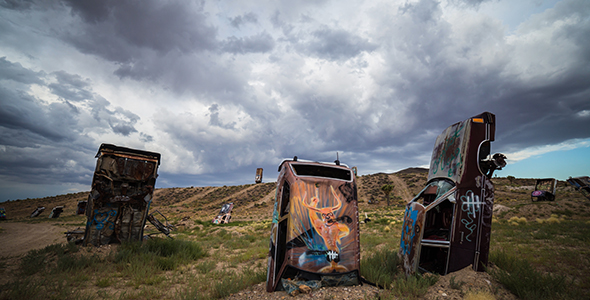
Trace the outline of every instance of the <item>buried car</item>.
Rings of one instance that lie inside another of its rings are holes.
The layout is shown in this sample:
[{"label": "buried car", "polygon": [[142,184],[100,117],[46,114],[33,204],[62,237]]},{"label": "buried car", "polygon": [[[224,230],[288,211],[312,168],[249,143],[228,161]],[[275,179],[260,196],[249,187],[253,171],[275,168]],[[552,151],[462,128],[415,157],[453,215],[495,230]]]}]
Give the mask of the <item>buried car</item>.
[{"label": "buried car", "polygon": [[544,178],[542,179],[537,179],[536,181],[535,190],[531,194],[531,199],[533,202],[538,201],[555,201],[555,193],[557,184],[557,180],[553,178]]},{"label": "buried car", "polygon": [[156,153],[117,146],[110,144],[102,144],[96,155],[97,161],[92,183],[92,188],[88,198],[85,210],[87,221],[83,243],[84,246],[91,245],[97,246],[125,241],[141,241],[152,198],[157,175],[157,170],[160,163],[160,154]]},{"label": "buried car", "polygon": [[581,193],[587,198],[590,199],[590,177],[586,176],[582,176],[580,177],[574,177],[576,178],[569,177],[566,181]]},{"label": "buried car", "polygon": [[400,244],[400,255],[402,259],[402,267],[408,276],[416,272],[430,272],[444,275],[472,265],[474,270],[483,271],[488,261],[494,193],[494,186],[490,179],[494,171],[505,166],[505,155],[495,154],[490,158],[490,145],[495,135],[495,116],[487,111],[466,120],[453,124],[445,130],[437,137],[432,155],[426,187],[412,200],[406,206]]},{"label": "buried car", "polygon": [[333,164],[298,160],[296,156],[293,160],[284,160],[279,166],[279,171],[272,222],[266,288],[268,292],[286,289],[287,279],[298,279],[308,281],[321,281],[325,286],[336,285],[350,285],[359,284],[360,254],[357,190],[355,178],[351,169],[336,160]]}]

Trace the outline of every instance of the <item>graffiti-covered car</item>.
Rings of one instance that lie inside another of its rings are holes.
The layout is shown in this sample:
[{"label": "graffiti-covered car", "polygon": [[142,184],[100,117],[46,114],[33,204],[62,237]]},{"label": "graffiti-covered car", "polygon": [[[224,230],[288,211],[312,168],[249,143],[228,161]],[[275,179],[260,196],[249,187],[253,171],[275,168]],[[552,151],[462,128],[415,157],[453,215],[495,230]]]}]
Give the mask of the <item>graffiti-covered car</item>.
[{"label": "graffiti-covered car", "polygon": [[279,166],[279,170],[272,221],[266,289],[270,292],[284,289],[280,279],[297,278],[305,280],[320,280],[326,284],[332,282],[336,285],[348,285],[359,284],[360,255],[357,189],[355,178],[351,169],[347,166],[340,164],[338,160],[334,163],[323,163],[298,160],[296,156],[293,160],[284,160]]},{"label": "graffiti-covered car", "polygon": [[472,265],[475,271],[483,271],[488,261],[494,193],[494,186],[490,179],[494,171],[505,166],[505,156],[501,154],[490,156],[491,144],[495,136],[495,116],[487,111],[466,120],[453,124],[445,130],[437,137],[432,155],[426,187],[412,200],[406,206],[400,244],[400,254],[404,271],[408,275],[418,272],[430,272],[444,275]]},{"label": "graffiti-covered car", "polygon": [[227,224],[229,223],[231,219],[231,215],[233,208],[234,204],[232,203],[225,203],[227,204],[223,204],[221,209],[217,216],[213,219],[212,223],[215,224]]},{"label": "graffiti-covered car", "polygon": [[534,191],[531,194],[531,199],[533,202],[538,201],[555,201],[555,195],[557,183],[557,180],[553,178],[544,178],[542,179],[537,179],[536,182]]},{"label": "graffiti-covered car", "polygon": [[583,176],[579,177],[574,177],[576,178],[568,177],[570,178],[566,181],[587,198],[590,199],[590,177],[586,176]]},{"label": "graffiti-covered car", "polygon": [[92,187],[87,202],[85,211],[87,218],[83,246],[92,245],[96,246],[127,241],[141,241],[143,237],[143,232],[153,195],[154,188],[157,176],[157,170],[160,163],[160,154],[152,152],[122,147],[110,144],[102,144],[96,155],[97,161],[92,183]]}]

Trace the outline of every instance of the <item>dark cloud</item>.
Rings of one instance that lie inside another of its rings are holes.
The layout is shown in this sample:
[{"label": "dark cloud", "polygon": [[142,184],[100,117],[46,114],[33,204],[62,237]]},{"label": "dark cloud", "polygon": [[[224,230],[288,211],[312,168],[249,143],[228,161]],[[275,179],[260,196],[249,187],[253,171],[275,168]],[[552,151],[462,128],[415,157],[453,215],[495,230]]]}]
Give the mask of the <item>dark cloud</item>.
[{"label": "dark cloud", "polygon": [[[46,143],[50,141],[60,142],[69,139],[71,131],[66,128],[59,128],[58,126],[67,124],[72,117],[72,111],[67,106],[61,106],[57,104],[53,104],[48,106],[40,105],[36,99],[19,90],[10,90],[0,87],[0,127],[6,130],[27,131],[22,137],[28,137],[27,142],[34,145],[37,143]],[[21,140],[11,141],[11,139],[3,139],[7,137],[2,135],[2,145],[8,145],[25,142]],[[58,118],[51,118],[54,116]]]},{"label": "dark cloud", "polygon": [[72,8],[72,13],[80,15],[85,22],[90,23],[96,23],[103,22],[109,18],[113,5],[120,1],[112,0],[93,0],[85,1],[67,0],[63,1]]},{"label": "dark cloud", "polygon": [[262,53],[271,51],[274,47],[275,43],[273,38],[267,33],[261,33],[256,35],[242,38],[230,37],[223,43],[222,50],[228,52],[236,54],[257,53]]},{"label": "dark cloud", "polygon": [[92,53],[117,62],[128,62],[132,56],[128,49],[119,57],[114,50],[129,47],[137,48],[132,53],[141,53],[138,49],[148,49],[163,54],[173,51],[179,51],[183,54],[215,49],[217,45],[215,28],[206,24],[207,17],[202,11],[202,7],[178,2],[165,2],[150,0],[148,1],[114,1],[86,4],[75,1],[69,2],[72,7],[72,12],[79,15],[86,23],[82,30],[77,32],[73,31],[65,37],[82,51],[86,53]]},{"label": "dark cloud", "polygon": [[7,8],[5,9],[21,10],[25,10],[30,8],[34,0],[0,0],[0,7]]},{"label": "dark cloud", "polygon": [[53,83],[48,85],[52,93],[65,99],[73,101],[81,101],[86,100],[94,98],[93,97],[90,86],[87,80],[82,79],[82,77],[78,75],[69,74],[63,71],[59,71],[54,73],[58,83]]},{"label": "dark cloud", "polygon": [[35,72],[25,68],[19,63],[13,63],[7,60],[6,57],[0,57],[0,80],[9,80],[25,84],[42,84],[43,82],[41,78],[45,75],[43,72]]},{"label": "dark cloud", "polygon": [[154,141],[154,137],[151,135],[141,132],[140,134],[140,138],[143,142],[148,143]]},{"label": "dark cloud", "polygon": [[[0,152],[0,176],[9,181],[15,178],[22,184],[48,184],[58,182],[63,185],[76,184],[89,184],[88,174],[92,171],[92,159],[96,150],[95,142],[87,136],[89,132],[99,133],[109,131],[125,136],[137,131],[134,127],[140,116],[119,107],[109,108],[110,102],[91,91],[92,82],[79,76],[60,71],[49,74],[32,71],[2,57],[0,61]],[[54,100],[39,99],[30,91],[34,84],[53,93]]]},{"label": "dark cloud", "polygon": [[[428,164],[435,137],[449,125],[487,110],[497,115],[496,151],[511,151],[590,138],[590,46],[589,5],[587,1],[562,1],[543,13],[534,13],[509,33],[503,22],[477,10],[496,1],[455,0],[447,6],[436,0],[411,1],[400,4],[385,2],[353,7],[344,2],[265,3],[264,9],[252,10],[253,2],[229,8],[225,2],[112,1],[70,1],[59,4],[0,2],[10,12],[0,11],[1,41],[0,84],[0,176],[23,177],[22,181],[46,184],[53,173],[63,183],[89,184],[95,150],[104,138],[150,148],[164,154],[159,186],[219,185],[251,183],[256,167],[265,167],[265,179],[274,180],[279,159],[296,155],[303,159],[334,161],[338,150],[342,162],[358,167],[361,173],[391,171]],[[459,23],[448,9],[465,16]],[[97,84],[109,94],[108,100],[100,95]],[[48,20],[47,29],[42,26],[38,20]],[[97,70],[91,70],[97,63],[105,63]],[[115,76],[101,76],[112,71]]]},{"label": "dark cloud", "polygon": [[213,104],[208,109],[210,113],[209,116],[209,125],[220,127],[227,129],[234,129],[236,124],[233,122],[227,124],[223,124],[219,117],[219,107],[217,104]]},{"label": "dark cloud", "polygon": [[330,60],[345,60],[357,56],[363,51],[370,52],[376,49],[377,45],[371,43],[366,39],[360,37],[347,31],[340,29],[322,28],[311,33],[312,39],[302,45],[303,51],[310,53],[311,55]]},{"label": "dark cloud", "polygon": [[230,19],[230,23],[233,27],[238,28],[243,25],[249,23],[255,24],[258,23],[258,16],[254,13],[251,12],[240,15]]}]

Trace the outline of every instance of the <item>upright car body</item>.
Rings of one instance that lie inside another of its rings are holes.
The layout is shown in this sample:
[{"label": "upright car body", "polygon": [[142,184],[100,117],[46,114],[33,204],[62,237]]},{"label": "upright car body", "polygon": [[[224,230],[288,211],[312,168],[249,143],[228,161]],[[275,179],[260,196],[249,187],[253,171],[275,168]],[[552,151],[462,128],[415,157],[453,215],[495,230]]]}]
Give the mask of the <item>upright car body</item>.
[{"label": "upright car body", "polygon": [[494,194],[494,186],[491,180],[492,172],[505,166],[504,155],[500,154],[490,155],[490,145],[495,136],[495,116],[487,111],[466,120],[453,124],[442,132],[437,138],[433,150],[426,187],[406,206],[400,244],[400,254],[402,258],[404,271],[409,275],[417,271],[438,273],[442,275],[459,270],[470,265],[477,271],[483,271],[488,261]]},{"label": "upright car body", "polygon": [[275,206],[272,220],[267,279],[267,292],[282,290],[281,278],[299,278],[309,280],[321,280],[339,285],[343,284],[347,285],[358,284],[360,278],[359,274],[360,254],[357,191],[355,177],[351,169],[337,161],[333,164],[305,161],[285,160],[280,164],[275,199]]}]

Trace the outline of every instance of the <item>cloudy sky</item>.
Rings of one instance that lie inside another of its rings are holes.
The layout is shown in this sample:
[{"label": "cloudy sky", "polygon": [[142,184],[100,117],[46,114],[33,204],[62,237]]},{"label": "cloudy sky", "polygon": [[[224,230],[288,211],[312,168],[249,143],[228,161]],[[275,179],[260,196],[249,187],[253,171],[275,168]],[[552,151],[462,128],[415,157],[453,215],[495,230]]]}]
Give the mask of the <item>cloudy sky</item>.
[{"label": "cloudy sky", "polygon": [[497,135],[491,151],[506,153],[510,164],[497,175],[534,178],[590,175],[590,1],[506,0],[378,0],[226,1],[222,0],[174,1],[153,0],[131,1],[114,0],[92,1],[0,0],[0,201],[40,197],[90,190],[97,148],[103,142],[162,153],[157,188],[253,183],[256,167],[264,168],[264,182],[276,181],[279,161],[295,156],[308,160],[334,161],[338,152],[342,162],[358,168],[360,174],[397,171],[408,167],[427,166],[436,136],[451,124],[488,110],[497,116]]}]

